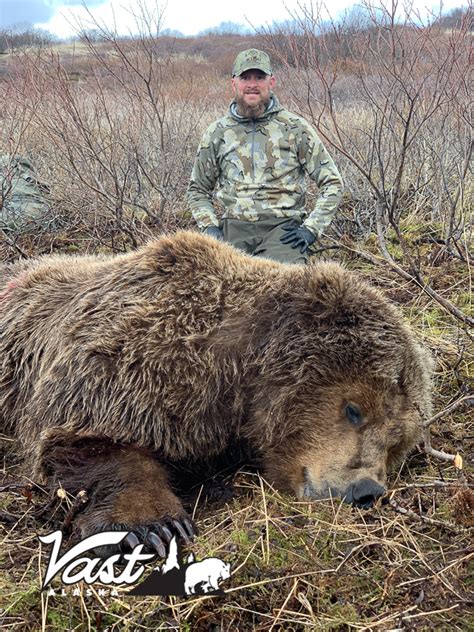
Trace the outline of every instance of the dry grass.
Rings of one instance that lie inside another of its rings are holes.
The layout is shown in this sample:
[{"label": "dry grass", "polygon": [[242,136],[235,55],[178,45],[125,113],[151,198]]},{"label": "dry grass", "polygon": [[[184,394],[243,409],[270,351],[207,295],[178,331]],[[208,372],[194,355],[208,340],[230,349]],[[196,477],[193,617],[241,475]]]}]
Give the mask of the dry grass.
[{"label": "dry grass", "polygon": [[[433,424],[433,444],[438,448],[463,455],[465,470],[459,470],[416,451],[390,479],[388,497],[369,512],[354,509],[335,499],[310,503],[297,501],[272,489],[253,471],[240,471],[224,480],[233,490],[231,501],[206,501],[206,491],[195,490],[187,505],[199,524],[201,534],[192,549],[198,559],[215,555],[232,564],[232,578],[225,583],[226,593],[223,597],[188,599],[127,597],[125,588],[117,596],[101,595],[99,583],[89,590],[82,585],[80,596],[48,596],[39,592],[41,570],[45,568],[36,534],[49,532],[62,525],[68,508],[67,501],[52,501],[46,495],[18,489],[2,494],[2,571],[3,627],[10,630],[153,630],[158,629],[207,630],[467,630],[472,612],[472,576],[474,509],[474,482],[471,451],[474,425],[465,410],[458,410]],[[383,288],[392,299],[399,304],[437,358],[435,397],[436,410],[442,409],[467,387],[473,361],[462,347],[467,342],[460,330],[419,291],[397,281],[396,277],[337,251],[339,257]],[[4,437],[6,481],[21,482],[12,441]],[[441,289],[455,293],[463,277],[461,268],[452,264]],[[56,579],[54,585],[60,593],[61,586]]]},{"label": "dry grass", "polygon": [[[101,596],[98,584],[87,594],[49,597],[38,590],[43,560],[36,534],[49,532],[63,523],[68,504],[20,487],[1,493],[0,628],[11,630],[298,630],[467,630],[472,620],[472,534],[474,501],[471,451],[474,426],[465,409],[458,409],[432,426],[433,446],[464,457],[464,471],[417,451],[391,479],[388,501],[365,513],[331,500],[304,504],[274,491],[254,472],[239,472],[226,483],[235,490],[231,501],[211,502],[198,492],[192,506],[202,534],[192,548],[198,559],[215,554],[233,565],[224,597],[190,599],[129,597],[121,589],[118,596]],[[51,224],[30,226],[18,234],[0,236],[1,261],[51,252],[123,251],[162,231],[192,224],[184,198],[195,150],[204,127],[224,112],[231,93],[223,69],[210,63],[209,48],[225,64],[237,48],[256,44],[256,40],[206,40],[187,43],[188,49],[166,58],[166,47],[148,58],[154,73],[150,93],[121,56],[120,49],[108,47],[108,70],[100,60],[105,48],[86,55],[64,50],[46,56],[30,52],[4,63],[0,95],[2,151],[27,154],[51,185]],[[472,276],[469,256],[469,185],[466,181],[454,215],[462,231],[456,238],[462,253],[444,250],[439,238],[445,234],[456,188],[456,162],[464,143],[464,127],[443,115],[415,142],[407,159],[399,229],[434,290],[472,316]],[[468,394],[472,377],[471,339],[467,328],[425,294],[417,284],[402,278],[383,263],[374,234],[374,213],[372,193],[344,155],[335,155],[349,186],[332,233],[320,245],[322,253],[340,259],[381,287],[400,308],[436,357],[435,411],[444,409],[461,394]],[[360,146],[370,127],[372,114],[352,104],[347,94],[339,103],[354,124],[352,141]],[[4,483],[23,483],[11,439],[2,437]],[[396,232],[386,231],[390,255],[401,265],[406,259]],[[293,85],[285,84],[277,91],[283,102],[291,106]],[[140,55],[140,68],[149,68],[145,49],[135,50],[130,42],[128,56]],[[436,176],[440,164],[446,177],[442,183]],[[351,85],[349,72],[340,89]],[[64,56],[63,65],[57,63],[56,53]]]},{"label": "dry grass", "polygon": [[[465,630],[469,614],[469,566],[473,556],[472,537],[465,525],[473,508],[474,494],[453,469],[444,469],[441,482],[438,467],[419,455],[411,458],[392,484],[389,503],[364,513],[334,501],[302,503],[278,494],[255,475],[240,473],[234,478],[235,498],[224,507],[198,506],[196,513],[202,534],[192,548],[198,559],[214,555],[232,563],[232,577],[226,584],[226,595],[215,598],[130,598],[120,589],[118,597],[100,596],[98,583],[88,593],[83,585],[80,596],[47,596],[39,592],[38,586],[41,552],[34,534],[39,525],[32,514],[40,509],[44,499],[29,500],[21,496],[10,498],[6,508],[15,519],[4,531],[2,546],[4,553],[4,626],[9,629],[26,630],[151,630],[155,629],[224,630],[326,629],[331,630],[441,629]],[[402,512],[405,508],[412,512],[409,517]]]}]

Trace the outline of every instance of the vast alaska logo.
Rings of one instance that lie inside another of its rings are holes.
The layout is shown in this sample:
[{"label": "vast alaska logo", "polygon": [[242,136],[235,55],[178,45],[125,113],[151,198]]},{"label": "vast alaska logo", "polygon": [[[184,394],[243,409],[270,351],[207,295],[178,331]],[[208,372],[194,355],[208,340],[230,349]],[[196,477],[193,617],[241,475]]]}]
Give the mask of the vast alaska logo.
[{"label": "vast alaska logo", "polygon": [[[120,544],[129,533],[125,531],[109,531],[93,535],[80,542],[61,556],[62,532],[58,530],[45,536],[39,536],[39,540],[44,544],[52,546],[42,584],[42,589],[47,589],[53,578],[59,574],[64,585],[69,586],[82,581],[89,585],[98,582],[107,585],[134,585],[141,578],[146,569],[143,563],[155,558],[155,554],[143,553],[143,544],[139,544],[129,553],[115,553],[106,557],[92,556],[99,548],[106,552],[108,548],[119,549]],[[146,579],[126,594],[133,595],[171,595],[182,596],[224,594],[219,584],[230,577],[230,565],[218,558],[212,557],[197,561],[192,553],[188,556],[186,564],[182,562],[181,550],[174,536],[170,542],[167,558],[164,563],[154,569]]]}]

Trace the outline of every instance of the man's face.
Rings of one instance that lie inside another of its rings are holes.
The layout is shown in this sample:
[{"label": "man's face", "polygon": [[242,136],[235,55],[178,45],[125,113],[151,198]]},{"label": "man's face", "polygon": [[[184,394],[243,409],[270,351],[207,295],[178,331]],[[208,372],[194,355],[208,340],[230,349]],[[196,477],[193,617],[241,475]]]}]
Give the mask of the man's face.
[{"label": "man's face", "polygon": [[275,83],[275,79],[272,75],[268,75],[261,71],[256,69],[250,69],[238,76],[232,78],[232,86],[239,113],[243,116],[252,118],[256,118],[264,112],[266,106],[270,99],[270,95]]}]

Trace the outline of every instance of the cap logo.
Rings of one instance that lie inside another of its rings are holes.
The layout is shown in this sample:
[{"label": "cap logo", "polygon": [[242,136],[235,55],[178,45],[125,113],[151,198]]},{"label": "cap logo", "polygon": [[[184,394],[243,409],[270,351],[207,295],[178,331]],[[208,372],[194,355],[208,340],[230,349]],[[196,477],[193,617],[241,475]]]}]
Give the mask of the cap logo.
[{"label": "cap logo", "polygon": [[247,70],[254,68],[260,70],[268,75],[272,74],[271,64],[269,56],[264,52],[257,49],[249,49],[238,54],[235,60],[232,72],[233,76],[241,74]]}]

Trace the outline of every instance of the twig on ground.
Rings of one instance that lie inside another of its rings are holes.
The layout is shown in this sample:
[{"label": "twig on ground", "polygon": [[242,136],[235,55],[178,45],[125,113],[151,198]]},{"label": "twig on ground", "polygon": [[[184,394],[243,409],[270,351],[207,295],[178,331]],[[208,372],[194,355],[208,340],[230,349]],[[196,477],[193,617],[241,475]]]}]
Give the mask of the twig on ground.
[{"label": "twig on ground", "polygon": [[8,245],[15,250],[16,250],[19,255],[24,258],[27,259],[29,258],[27,253],[17,244],[15,240],[10,239],[10,238],[7,231],[2,228],[3,229],[0,229],[3,236],[3,238]]},{"label": "twig on ground", "polygon": [[[434,481],[430,483],[409,483],[391,490],[392,492],[396,492],[401,491],[407,489],[413,489],[436,488],[444,488],[459,487],[459,481],[448,482],[444,481]],[[463,488],[474,488],[474,484],[470,484],[463,482],[461,486]]]},{"label": "twig on ground", "polygon": [[30,484],[11,483],[0,487],[0,493],[16,492],[20,492],[24,495],[29,492],[33,492],[33,486]]},{"label": "twig on ground", "polygon": [[428,428],[431,424],[445,416],[453,412],[462,406],[470,406],[474,405],[474,395],[467,395],[459,398],[447,407],[433,416],[429,419],[423,422],[423,427]]},{"label": "twig on ground", "polygon": [[[399,275],[406,280],[415,283],[426,294],[435,301],[448,312],[466,325],[470,327],[474,326],[474,319],[468,315],[464,313],[451,302],[434,290],[420,277],[418,278],[407,272],[396,263],[391,257],[388,260],[386,257],[382,258],[373,255],[367,252],[348,246],[345,244],[340,244],[343,248],[365,259],[375,265],[383,265],[388,266]],[[337,243],[337,239],[332,239]]]},{"label": "twig on ground", "polygon": [[471,529],[467,529],[463,527],[447,522],[442,521],[434,519],[424,516],[406,508],[402,507],[391,498],[389,500],[389,504],[396,512],[408,517],[413,518],[419,521],[424,522],[431,525],[436,526],[447,529],[452,530],[458,533],[466,533],[471,531]]},{"label": "twig on ground", "polygon": [[16,524],[17,522],[18,521],[16,517],[6,512],[0,512],[0,522],[2,522],[8,524]]},{"label": "twig on ground", "polygon": [[61,530],[65,532],[69,530],[72,522],[75,516],[81,511],[84,506],[89,500],[88,493],[84,490],[79,491],[65,517],[62,525]]}]

